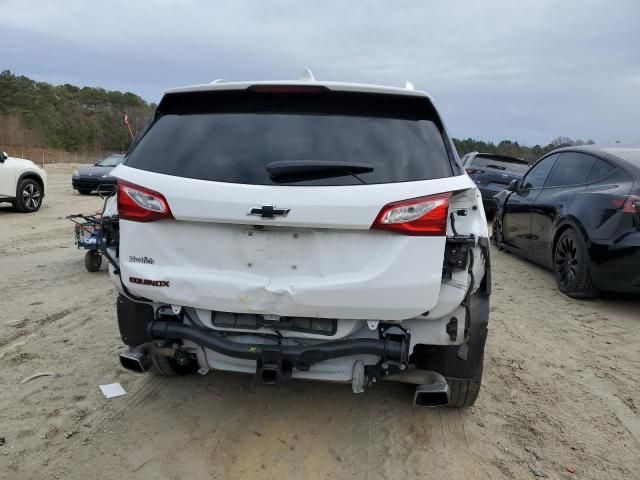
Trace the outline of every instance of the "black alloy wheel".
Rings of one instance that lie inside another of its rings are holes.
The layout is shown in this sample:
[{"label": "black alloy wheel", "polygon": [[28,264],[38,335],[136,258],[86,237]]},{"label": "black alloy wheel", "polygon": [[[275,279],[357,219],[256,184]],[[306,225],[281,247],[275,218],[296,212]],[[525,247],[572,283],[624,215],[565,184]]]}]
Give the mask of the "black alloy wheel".
[{"label": "black alloy wheel", "polygon": [[594,298],[599,295],[599,291],[593,284],[590,271],[589,258],[586,244],[582,236],[570,228],[562,232],[556,244],[553,255],[554,263],[554,273],[558,289],[563,293],[574,298]]},{"label": "black alloy wheel", "polygon": [[16,209],[21,212],[28,213],[37,211],[41,206],[43,198],[43,190],[39,183],[32,179],[26,179],[21,182],[18,190],[18,194],[14,204]]}]

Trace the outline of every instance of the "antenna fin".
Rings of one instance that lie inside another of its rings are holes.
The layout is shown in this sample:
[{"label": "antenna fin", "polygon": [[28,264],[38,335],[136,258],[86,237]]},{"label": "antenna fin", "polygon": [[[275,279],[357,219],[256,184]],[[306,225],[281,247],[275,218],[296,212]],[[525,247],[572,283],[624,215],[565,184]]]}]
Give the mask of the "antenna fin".
[{"label": "antenna fin", "polygon": [[307,67],[304,67],[302,71],[299,78],[300,81],[305,81],[312,82],[316,80],[311,70]]}]

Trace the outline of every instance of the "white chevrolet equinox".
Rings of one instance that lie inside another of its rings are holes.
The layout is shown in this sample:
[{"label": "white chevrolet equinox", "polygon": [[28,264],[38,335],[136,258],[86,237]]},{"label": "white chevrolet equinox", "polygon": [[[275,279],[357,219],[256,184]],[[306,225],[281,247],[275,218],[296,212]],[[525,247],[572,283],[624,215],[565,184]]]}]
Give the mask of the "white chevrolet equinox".
[{"label": "white chevrolet equinox", "polygon": [[488,231],[479,191],[463,170],[452,142],[429,94],[411,89],[316,81],[312,77],[299,81],[213,83],[169,90],[158,105],[153,121],[131,147],[123,164],[112,171],[118,182],[117,194],[105,211],[111,225],[110,274],[118,289],[117,314],[122,338],[127,347],[119,357],[124,368],[170,375],[223,370],[254,374],[258,383],[271,384],[300,379],[350,383],[355,393],[384,380],[415,384],[414,405],[466,407],[474,404],[480,389],[491,290]]}]

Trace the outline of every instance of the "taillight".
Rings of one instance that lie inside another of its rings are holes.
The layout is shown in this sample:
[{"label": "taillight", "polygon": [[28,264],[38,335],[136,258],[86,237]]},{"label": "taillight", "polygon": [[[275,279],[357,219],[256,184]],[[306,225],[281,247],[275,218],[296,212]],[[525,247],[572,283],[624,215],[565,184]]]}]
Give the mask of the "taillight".
[{"label": "taillight", "polygon": [[466,168],[465,170],[467,174],[471,175],[472,174],[477,174],[484,173],[484,170],[477,169],[471,168]]},{"label": "taillight", "polygon": [[622,208],[623,212],[625,213],[640,214],[640,197],[634,196],[627,196],[625,197],[617,197],[612,200],[613,204],[616,208]]},{"label": "taillight", "polygon": [[632,196],[628,196],[624,204],[623,212],[627,213],[640,214],[640,197]]},{"label": "taillight", "polygon": [[173,218],[170,208],[164,196],[158,192],[132,183],[121,180],[117,180],[117,194],[118,214],[120,219],[141,222],[149,222]]},{"label": "taillight", "polygon": [[445,236],[446,232],[449,207],[450,192],[441,194],[410,199],[387,204],[380,212],[372,225],[371,229],[389,230],[411,236]]}]

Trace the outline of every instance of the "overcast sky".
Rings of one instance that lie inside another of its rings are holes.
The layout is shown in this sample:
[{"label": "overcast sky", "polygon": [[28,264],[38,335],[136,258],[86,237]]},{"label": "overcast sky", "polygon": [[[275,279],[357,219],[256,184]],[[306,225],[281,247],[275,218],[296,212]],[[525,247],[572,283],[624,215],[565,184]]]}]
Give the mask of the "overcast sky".
[{"label": "overcast sky", "polygon": [[506,138],[530,145],[545,144],[558,135],[608,142],[640,142],[640,0],[426,1],[298,1],[111,0],[97,1],[70,0],[0,0],[0,68],[44,81],[135,92],[156,103],[166,88],[224,78],[231,80],[295,79],[304,65],[310,67],[318,79],[378,83],[401,86],[407,81],[432,94],[453,136],[496,141]]}]

